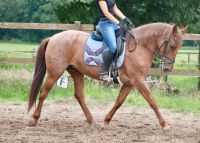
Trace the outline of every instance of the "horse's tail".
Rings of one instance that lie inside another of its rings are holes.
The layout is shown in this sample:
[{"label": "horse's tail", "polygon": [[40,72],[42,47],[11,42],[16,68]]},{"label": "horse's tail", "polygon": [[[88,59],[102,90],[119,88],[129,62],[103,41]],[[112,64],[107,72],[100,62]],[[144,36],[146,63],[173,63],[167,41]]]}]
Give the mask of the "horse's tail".
[{"label": "horse's tail", "polygon": [[32,83],[30,92],[29,96],[28,111],[29,112],[34,104],[35,104],[37,96],[42,84],[44,77],[46,73],[45,55],[47,45],[49,41],[50,37],[49,37],[45,39],[41,42],[41,43],[38,50],[36,59],[36,63],[35,70]]}]

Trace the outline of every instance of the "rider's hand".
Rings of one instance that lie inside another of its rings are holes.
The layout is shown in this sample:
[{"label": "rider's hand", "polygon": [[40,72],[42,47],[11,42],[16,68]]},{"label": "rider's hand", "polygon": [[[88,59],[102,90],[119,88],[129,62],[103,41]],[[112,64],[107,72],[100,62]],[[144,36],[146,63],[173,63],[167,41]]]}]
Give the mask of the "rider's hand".
[{"label": "rider's hand", "polygon": [[134,28],[135,27],[133,23],[132,24],[131,20],[126,17],[125,16],[124,21],[127,23],[128,27]]},{"label": "rider's hand", "polygon": [[127,29],[127,27],[123,21],[119,21],[121,22],[117,25],[124,31],[128,30]]}]

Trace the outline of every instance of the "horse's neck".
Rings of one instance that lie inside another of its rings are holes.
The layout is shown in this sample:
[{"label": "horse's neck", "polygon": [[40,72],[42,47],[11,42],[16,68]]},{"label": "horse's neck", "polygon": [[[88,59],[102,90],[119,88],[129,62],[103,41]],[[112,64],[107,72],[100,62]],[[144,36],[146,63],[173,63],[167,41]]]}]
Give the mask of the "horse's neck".
[{"label": "horse's neck", "polygon": [[158,53],[160,42],[161,44],[161,38],[162,40],[161,36],[157,36],[156,38],[156,35],[153,39],[152,37],[150,38],[148,39],[150,40],[147,40],[146,44],[144,48],[146,48],[144,49],[148,51],[149,52],[145,52],[148,54],[150,58],[149,63],[150,65],[148,66],[151,66],[154,59],[155,56],[156,58],[157,51]]},{"label": "horse's neck", "polygon": [[159,33],[156,31],[151,30],[153,29],[147,29],[146,31],[142,32],[142,30],[140,31],[134,31],[132,32],[136,34],[134,34],[136,39],[138,49],[139,48],[143,48],[144,52],[144,53],[148,54],[146,56],[150,58],[146,59],[146,61],[147,59],[150,67],[151,65],[153,60],[156,55],[155,54],[159,49],[159,45],[162,43],[163,35],[165,35],[165,33]]},{"label": "horse's neck", "polygon": [[166,24],[160,23],[155,23],[153,24],[148,24],[140,27],[134,30],[133,29],[134,36],[135,34],[138,43],[146,44],[147,46],[153,50],[157,50],[158,47],[159,49],[160,41],[170,32],[168,32],[170,28],[170,26]]}]

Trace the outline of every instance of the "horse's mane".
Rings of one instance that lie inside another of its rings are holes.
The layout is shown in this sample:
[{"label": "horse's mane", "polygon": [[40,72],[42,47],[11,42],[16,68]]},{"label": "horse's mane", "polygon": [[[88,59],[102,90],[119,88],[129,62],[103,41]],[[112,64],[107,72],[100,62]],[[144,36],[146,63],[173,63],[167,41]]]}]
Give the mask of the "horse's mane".
[{"label": "horse's mane", "polygon": [[132,32],[134,35],[138,43],[139,42],[148,42],[150,40],[154,40],[163,35],[164,36],[169,35],[171,33],[173,25],[172,24],[162,23],[149,23],[151,24],[146,24],[136,28],[132,30]]}]

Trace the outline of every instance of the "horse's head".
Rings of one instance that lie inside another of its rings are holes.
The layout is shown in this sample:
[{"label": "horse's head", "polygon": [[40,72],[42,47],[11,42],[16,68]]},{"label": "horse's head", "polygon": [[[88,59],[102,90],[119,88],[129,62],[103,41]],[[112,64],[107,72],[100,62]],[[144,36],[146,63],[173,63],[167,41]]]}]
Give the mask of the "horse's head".
[{"label": "horse's head", "polygon": [[183,37],[186,32],[187,32],[188,28],[189,27],[186,27],[182,29],[180,29],[177,25],[173,25],[172,30],[171,28],[170,34],[166,37],[164,39],[161,44],[159,48],[159,52],[161,60],[161,67],[162,71],[167,72],[171,72],[173,68],[173,66],[175,62],[175,58],[178,52],[178,51],[182,46]]}]

